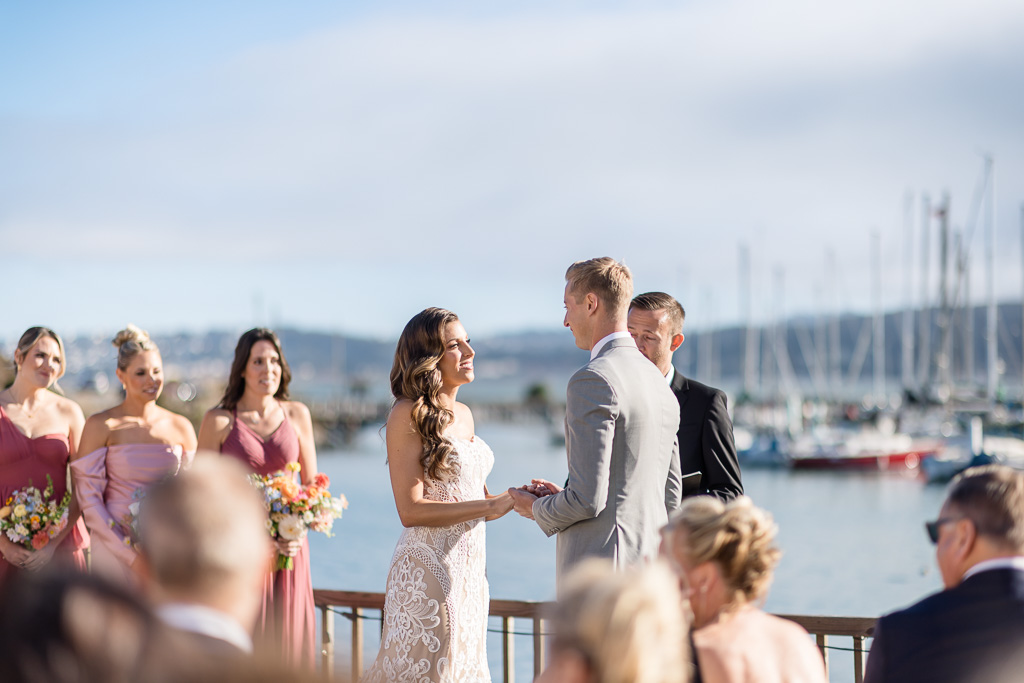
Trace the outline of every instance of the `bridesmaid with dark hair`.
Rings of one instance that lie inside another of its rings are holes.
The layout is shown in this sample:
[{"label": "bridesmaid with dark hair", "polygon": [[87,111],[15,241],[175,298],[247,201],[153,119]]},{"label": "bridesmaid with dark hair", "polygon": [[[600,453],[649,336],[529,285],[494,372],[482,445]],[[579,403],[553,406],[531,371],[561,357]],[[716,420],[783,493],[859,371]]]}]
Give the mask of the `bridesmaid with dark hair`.
[{"label": "bridesmaid with dark hair", "polygon": [[[85,419],[78,404],[51,391],[66,369],[64,348],[60,336],[46,327],[32,327],[22,334],[14,354],[16,376],[11,386],[0,392],[0,506],[18,489],[31,485],[44,492],[48,474],[53,483],[53,498],[60,501],[67,490],[68,462],[77,451]],[[36,550],[29,550],[0,535],[0,585],[4,584],[21,570],[39,571],[56,558],[84,571],[86,567],[84,548],[88,546],[88,538],[76,499],[72,496],[67,526],[44,546]]]},{"label": "bridesmaid with dark hair", "polygon": [[[276,333],[266,328],[254,328],[244,333],[238,341],[227,387],[219,404],[205,415],[199,434],[199,449],[217,452],[239,459],[255,472],[264,476],[282,470],[290,463],[299,462],[301,482],[310,484],[318,472],[310,411],[303,403],[288,400],[288,390],[291,374]],[[263,608],[256,626],[255,640],[258,646],[281,648],[280,654],[288,664],[313,668],[315,664],[315,613],[310,568],[308,539],[299,542],[277,541],[277,552],[293,559],[293,569],[273,570],[268,557],[269,572],[265,581]]]}]

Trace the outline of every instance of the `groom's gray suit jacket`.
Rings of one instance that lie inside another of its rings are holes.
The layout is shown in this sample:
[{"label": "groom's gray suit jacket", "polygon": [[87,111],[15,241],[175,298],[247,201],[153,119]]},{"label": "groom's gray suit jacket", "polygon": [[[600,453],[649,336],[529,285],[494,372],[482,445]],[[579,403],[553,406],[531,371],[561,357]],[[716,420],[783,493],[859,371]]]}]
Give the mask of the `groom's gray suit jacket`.
[{"label": "groom's gray suit jacket", "polygon": [[569,476],[566,488],[558,494],[538,498],[531,508],[538,525],[549,536],[557,533],[557,569],[560,580],[574,564],[588,557],[609,558],[619,568],[656,555],[660,541],[659,532],[667,521],[667,511],[678,506],[681,494],[676,436],[680,409],[668,383],[654,364],[640,353],[631,339],[617,339],[609,341],[594,359],[574,374],[567,387],[566,434]]}]

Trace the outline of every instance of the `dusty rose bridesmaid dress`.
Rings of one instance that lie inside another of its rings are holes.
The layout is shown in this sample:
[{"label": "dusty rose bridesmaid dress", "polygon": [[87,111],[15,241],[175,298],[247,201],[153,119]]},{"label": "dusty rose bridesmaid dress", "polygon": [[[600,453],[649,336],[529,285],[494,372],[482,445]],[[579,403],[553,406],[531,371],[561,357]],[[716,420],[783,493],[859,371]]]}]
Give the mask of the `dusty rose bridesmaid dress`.
[{"label": "dusty rose bridesmaid dress", "polygon": [[[50,474],[54,487],[54,497],[60,501],[67,489],[67,471],[70,452],[67,434],[48,434],[33,438],[26,437],[11,421],[0,406],[0,505],[15,491],[31,484],[43,492],[47,484],[46,475]],[[83,550],[89,546],[89,538],[83,519],[79,518],[78,522],[56,550],[53,561],[65,563],[83,571],[87,568]],[[22,570],[0,557],[0,587],[5,584]]]},{"label": "dusty rose bridesmaid dress", "polygon": [[[255,640],[257,646],[277,648],[286,663],[311,669],[315,667],[315,612],[310,567],[308,539],[304,539],[299,553],[294,559],[294,568],[269,572],[265,580],[263,608],[256,627]],[[300,450],[298,438],[287,416],[277,429],[264,440],[235,414],[232,428],[221,447],[222,453],[240,460],[257,474],[266,475],[283,470],[288,463],[298,462]]]},{"label": "dusty rose bridesmaid dress", "polygon": [[127,542],[127,525],[130,521],[129,506],[153,484],[190,466],[195,452],[184,451],[180,445],[133,443],[102,447],[75,460],[71,465],[77,496],[92,539],[92,570],[116,581],[122,580],[134,585],[139,580],[131,567],[137,553]]}]

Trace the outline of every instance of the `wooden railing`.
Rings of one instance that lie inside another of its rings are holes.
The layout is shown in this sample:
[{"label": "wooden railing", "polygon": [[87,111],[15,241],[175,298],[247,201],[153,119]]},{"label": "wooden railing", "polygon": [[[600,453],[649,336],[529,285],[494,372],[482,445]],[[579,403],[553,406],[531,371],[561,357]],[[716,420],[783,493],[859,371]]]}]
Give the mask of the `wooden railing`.
[{"label": "wooden railing", "polygon": [[[322,669],[329,677],[336,669],[335,655],[336,649],[334,615],[339,614],[351,621],[350,658],[352,681],[357,681],[364,670],[364,643],[365,621],[374,619],[374,627],[379,629],[380,617],[368,617],[366,610],[381,611],[384,605],[384,593],[325,590],[314,590],[315,605],[321,612],[322,644],[321,651]],[[814,636],[824,659],[828,673],[830,650],[852,650],[855,683],[863,682],[865,656],[865,639],[872,635],[875,618],[778,615],[799,624]],[[533,676],[537,676],[545,667],[545,654],[542,615],[550,603],[526,601],[491,599],[489,614],[501,619],[502,657],[502,670],[504,683],[515,683],[514,637],[516,633],[516,619],[528,620],[532,623]],[[830,637],[852,637],[853,648],[830,645]]]}]

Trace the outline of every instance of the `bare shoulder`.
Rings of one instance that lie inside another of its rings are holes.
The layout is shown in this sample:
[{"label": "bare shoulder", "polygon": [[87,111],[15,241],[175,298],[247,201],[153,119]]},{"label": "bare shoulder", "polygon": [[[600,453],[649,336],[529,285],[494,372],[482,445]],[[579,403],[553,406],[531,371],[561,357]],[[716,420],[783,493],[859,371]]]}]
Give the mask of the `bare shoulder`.
[{"label": "bare shoulder", "polygon": [[387,421],[387,428],[389,432],[393,429],[400,430],[408,430],[414,432],[412,412],[413,406],[413,402],[407,399],[403,399],[396,402],[389,413]]},{"label": "bare shoulder", "polygon": [[205,413],[204,421],[219,422],[225,421],[230,422],[234,417],[231,411],[221,408],[212,408]]},{"label": "bare shoulder", "polygon": [[85,420],[84,428],[94,433],[108,433],[111,428],[111,421],[117,418],[117,406],[92,415]]},{"label": "bare shoulder", "polygon": [[201,431],[210,430],[217,433],[229,431],[233,423],[234,417],[231,411],[219,408],[214,408],[207,411],[203,419],[201,427]]},{"label": "bare shoulder", "polygon": [[84,421],[79,447],[79,454],[91,452],[106,445],[111,433],[112,408],[93,415]]},{"label": "bare shoulder", "polygon": [[80,432],[84,425],[85,421],[85,416],[79,404],[72,400],[61,396],[57,396],[56,409],[69,426],[72,432]]},{"label": "bare shoulder", "polygon": [[195,435],[195,430],[190,420],[184,416],[169,410],[165,410],[165,417],[171,424],[176,434],[183,438],[189,437],[188,441],[194,441]]},{"label": "bare shoulder", "polygon": [[79,404],[71,399],[57,395],[56,398],[56,406],[58,411],[69,418],[79,418],[84,421],[84,414]]},{"label": "bare shoulder", "polygon": [[298,420],[311,421],[311,414],[309,409],[304,403],[297,401],[282,401],[281,404],[284,411],[291,420]]},{"label": "bare shoulder", "polygon": [[458,425],[459,436],[470,438],[475,434],[475,424],[471,409],[463,403],[456,402],[454,411],[456,420],[456,425]]}]

